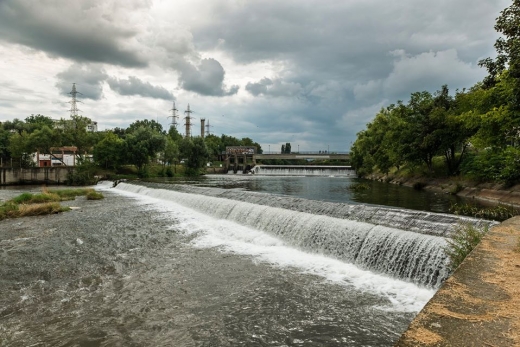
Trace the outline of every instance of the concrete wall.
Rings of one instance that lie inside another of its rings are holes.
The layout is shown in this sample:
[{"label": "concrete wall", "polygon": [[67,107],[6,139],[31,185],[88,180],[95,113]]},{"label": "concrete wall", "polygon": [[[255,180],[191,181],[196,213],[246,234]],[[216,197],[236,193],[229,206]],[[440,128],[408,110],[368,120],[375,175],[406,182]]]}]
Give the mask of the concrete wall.
[{"label": "concrete wall", "polygon": [[492,228],[484,237],[481,242],[446,281],[413,321],[395,345],[399,347],[488,347],[492,346],[509,347],[520,346],[520,216],[516,216]]},{"label": "concrete wall", "polygon": [[40,168],[31,168],[27,169],[19,168],[0,168],[0,185],[30,184],[46,183],[53,184],[63,184],[67,179],[67,174],[75,169],[68,167],[42,167]]}]

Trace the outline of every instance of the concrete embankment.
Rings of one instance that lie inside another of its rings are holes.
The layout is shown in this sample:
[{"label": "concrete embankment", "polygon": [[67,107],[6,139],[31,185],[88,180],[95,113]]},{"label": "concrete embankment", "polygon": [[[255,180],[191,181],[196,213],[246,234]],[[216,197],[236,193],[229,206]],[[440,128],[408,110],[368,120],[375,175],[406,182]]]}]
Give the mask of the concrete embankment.
[{"label": "concrete embankment", "polygon": [[38,184],[42,183],[51,184],[63,184],[68,179],[68,175],[75,169],[72,167],[38,167],[34,168],[0,168],[0,185],[32,184]]},{"label": "concrete embankment", "polygon": [[488,346],[520,346],[520,217],[514,217],[493,228],[443,285],[412,322],[395,346],[403,347],[432,346]]},{"label": "concrete embankment", "polygon": [[380,174],[372,174],[364,178],[371,180],[412,187],[419,183],[424,190],[434,191],[439,193],[452,194],[466,198],[474,199],[492,204],[502,204],[520,207],[520,183],[511,187],[505,187],[501,184],[493,183],[477,183],[468,181],[456,180],[449,178],[437,178],[417,177],[413,178],[395,177],[390,177]]}]

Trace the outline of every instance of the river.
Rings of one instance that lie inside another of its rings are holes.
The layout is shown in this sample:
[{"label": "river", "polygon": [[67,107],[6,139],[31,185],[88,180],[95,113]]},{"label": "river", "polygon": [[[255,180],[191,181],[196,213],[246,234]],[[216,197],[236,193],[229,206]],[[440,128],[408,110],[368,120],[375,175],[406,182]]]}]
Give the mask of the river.
[{"label": "river", "polygon": [[[0,221],[0,346],[391,346],[449,273],[442,249],[446,243],[444,238],[460,218],[421,210],[445,212],[451,198],[405,190],[406,196],[389,192],[383,200],[371,201],[367,193],[352,193],[347,186],[357,179],[330,177],[261,177],[223,175],[193,180],[178,180],[158,182],[121,183],[113,189],[110,182],[96,186],[105,196],[104,201],[89,201],[79,198],[66,204],[80,208],[63,214]],[[1,190],[0,197],[15,193]],[[381,207],[392,203],[400,208]]]}]

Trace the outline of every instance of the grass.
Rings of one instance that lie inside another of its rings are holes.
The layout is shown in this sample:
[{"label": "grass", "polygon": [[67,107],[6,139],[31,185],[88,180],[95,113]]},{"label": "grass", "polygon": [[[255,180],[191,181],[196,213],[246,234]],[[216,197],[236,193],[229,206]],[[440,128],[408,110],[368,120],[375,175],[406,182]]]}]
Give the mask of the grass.
[{"label": "grass", "polygon": [[492,207],[482,208],[469,204],[463,204],[465,203],[458,204],[456,203],[449,208],[450,212],[458,215],[462,215],[491,220],[502,221],[513,217],[520,214],[520,211],[510,206],[503,205],[499,205]]},{"label": "grass", "polygon": [[487,233],[489,228],[487,226],[483,229],[479,229],[468,223],[461,223],[456,228],[450,239],[447,240],[448,244],[444,250],[450,260],[450,267],[453,271],[459,266],[466,257],[480,242],[483,236]]},{"label": "grass", "polygon": [[34,194],[26,192],[0,205],[0,220],[28,216],[44,215],[58,213],[70,210],[70,208],[61,206],[59,202],[70,200],[74,200],[78,196],[86,196],[87,200],[97,200],[105,198],[102,194],[92,189],[71,189],[49,190],[43,188],[41,193]]}]

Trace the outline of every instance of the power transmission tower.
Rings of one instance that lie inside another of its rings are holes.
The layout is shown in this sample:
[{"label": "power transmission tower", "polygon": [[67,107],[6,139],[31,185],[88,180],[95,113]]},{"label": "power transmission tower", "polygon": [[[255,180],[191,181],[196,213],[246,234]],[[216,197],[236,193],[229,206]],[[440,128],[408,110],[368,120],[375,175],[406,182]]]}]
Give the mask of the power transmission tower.
[{"label": "power transmission tower", "polygon": [[185,136],[186,138],[190,138],[191,136],[191,118],[192,120],[191,113],[194,112],[190,110],[190,106],[188,103],[187,109],[184,113],[188,115],[184,118],[185,120]]},{"label": "power transmission tower", "polygon": [[172,124],[175,128],[176,129],[178,124],[177,121],[178,117],[176,112],[178,111],[175,106],[175,102],[173,102],[173,106],[171,110],[170,110],[172,113],[172,115],[167,117],[168,118],[172,118],[172,123],[171,121],[170,126],[172,126]]},{"label": "power transmission tower", "polygon": [[77,103],[81,103],[81,101],[77,100],[77,96],[78,94],[83,95],[83,94],[77,91],[75,83],[73,83],[72,90],[69,94],[71,95],[71,101],[68,102],[71,104],[70,113],[70,117],[73,118],[76,116],[78,116],[78,114],[80,111],[77,107]]}]

